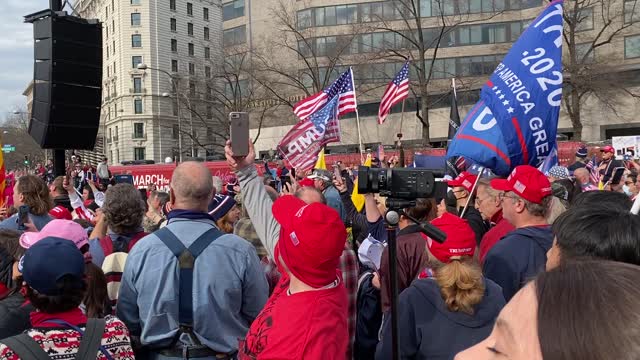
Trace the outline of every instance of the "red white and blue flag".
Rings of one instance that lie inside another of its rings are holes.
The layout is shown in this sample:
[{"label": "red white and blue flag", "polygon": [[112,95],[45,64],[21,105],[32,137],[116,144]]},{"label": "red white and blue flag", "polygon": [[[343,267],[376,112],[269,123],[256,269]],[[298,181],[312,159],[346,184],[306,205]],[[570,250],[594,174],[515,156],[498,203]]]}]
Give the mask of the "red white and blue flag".
[{"label": "red white and blue flag", "polygon": [[393,106],[400,101],[405,99],[408,97],[409,89],[409,63],[407,61],[395,77],[389,84],[386,89],[381,99],[378,115],[378,124],[382,124],[385,120]]},{"label": "red white and blue flag", "polygon": [[338,118],[338,107],[339,97],[336,95],[322,108],[314,113],[306,119],[297,123],[278,144],[277,148],[281,156],[289,163],[290,167],[303,171],[313,168],[320,150],[327,144],[333,142],[340,142],[341,139]]},{"label": "red white and blue flag", "polygon": [[479,101],[467,115],[448,148],[447,157],[462,156],[491,170],[499,176],[507,176],[516,166],[527,164],[538,168],[552,152],[556,144],[556,137],[561,106],[563,77],[562,71],[563,17],[563,0],[553,0],[547,7],[531,24],[514,44],[511,49],[482,88]]},{"label": "red white and blue flag", "polygon": [[304,120],[320,109],[331,99],[338,95],[338,117],[350,112],[356,111],[357,105],[352,69],[349,68],[333,83],[321,92],[306,98],[296,104],[293,110],[296,116],[302,120]]},{"label": "red white and blue flag", "polygon": [[586,165],[586,169],[588,169],[590,174],[590,182],[596,186],[600,183],[600,174],[598,168],[598,164],[595,154],[591,159]]}]

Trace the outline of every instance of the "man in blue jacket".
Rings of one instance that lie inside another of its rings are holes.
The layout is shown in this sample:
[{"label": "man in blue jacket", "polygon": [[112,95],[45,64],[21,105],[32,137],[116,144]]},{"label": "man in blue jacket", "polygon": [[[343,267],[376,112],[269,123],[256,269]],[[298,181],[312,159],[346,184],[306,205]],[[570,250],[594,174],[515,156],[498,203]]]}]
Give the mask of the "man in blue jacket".
[{"label": "man in blue jacket", "polygon": [[502,287],[505,300],[509,301],[527,281],[536,276],[539,271],[543,270],[547,259],[546,254],[553,242],[553,235],[545,217],[548,211],[552,195],[552,191],[550,183],[546,176],[534,167],[526,165],[522,165],[515,168],[507,179],[495,179],[491,181],[492,188],[503,192],[498,195],[502,203],[503,215],[516,229],[508,234],[489,251],[483,265],[483,271],[486,277],[492,280]]}]

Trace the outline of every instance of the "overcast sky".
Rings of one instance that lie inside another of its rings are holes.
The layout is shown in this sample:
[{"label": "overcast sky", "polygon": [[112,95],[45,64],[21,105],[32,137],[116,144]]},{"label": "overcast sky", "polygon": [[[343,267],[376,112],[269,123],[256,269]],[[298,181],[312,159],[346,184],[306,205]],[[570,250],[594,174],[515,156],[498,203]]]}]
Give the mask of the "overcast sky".
[{"label": "overcast sky", "polygon": [[49,4],[47,0],[3,0],[2,5],[2,11],[0,11],[0,115],[12,111],[19,107],[26,107],[26,99],[22,93],[33,76],[33,36],[32,25],[23,23],[23,16],[48,8]]}]

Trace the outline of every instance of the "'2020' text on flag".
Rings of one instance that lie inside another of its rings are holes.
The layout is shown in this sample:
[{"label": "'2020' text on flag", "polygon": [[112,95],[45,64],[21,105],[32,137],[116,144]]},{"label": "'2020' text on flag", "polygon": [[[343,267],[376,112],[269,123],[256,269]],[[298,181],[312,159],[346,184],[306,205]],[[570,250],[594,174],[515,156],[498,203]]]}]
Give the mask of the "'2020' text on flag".
[{"label": "'2020' text on flag", "polygon": [[307,170],[313,167],[316,161],[319,151],[327,144],[333,142],[339,142],[341,138],[338,120],[338,96],[336,95],[322,108],[306,119],[299,122],[288,132],[278,145],[277,148],[282,157],[288,162],[291,167],[301,171]]},{"label": "'2020' text on flag", "polygon": [[563,0],[555,0],[533,21],[498,66],[481,91],[480,101],[469,112],[448,149],[447,156],[463,156],[494,171],[497,175],[505,176],[516,166],[526,164],[538,167],[552,151],[556,145],[556,138],[558,119],[561,104],[563,79],[561,62],[563,35]]},{"label": "'2020' text on flag", "polygon": [[320,109],[330,100],[336,96],[339,96],[338,101],[338,116],[351,112],[356,111],[357,105],[352,69],[349,68],[333,83],[321,92],[306,98],[296,104],[293,110],[296,116],[303,120]]}]

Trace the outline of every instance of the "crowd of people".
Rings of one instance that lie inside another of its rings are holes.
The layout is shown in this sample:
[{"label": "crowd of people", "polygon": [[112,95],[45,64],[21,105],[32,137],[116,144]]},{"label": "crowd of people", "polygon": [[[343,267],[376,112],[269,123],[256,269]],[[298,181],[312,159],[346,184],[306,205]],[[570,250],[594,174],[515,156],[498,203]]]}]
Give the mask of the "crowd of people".
[{"label": "crowd of people", "polygon": [[[577,150],[575,163],[567,167],[555,166],[546,173],[527,165],[517,166],[506,179],[464,172],[447,182],[450,190],[441,198],[421,198],[399,212],[396,258],[391,258],[384,219],[386,199],[376,194],[365,194],[362,207],[352,196],[358,173],[338,162],[333,170],[292,171],[282,162],[259,169],[252,144],[248,156],[235,156],[228,141],[225,152],[234,175],[224,179],[214,177],[202,163],[184,162],[175,168],[167,194],[151,187],[142,193],[131,184],[112,184],[105,161],[87,170],[77,158],[71,161],[67,177],[20,173],[11,185],[11,199],[0,211],[0,355],[0,360],[35,359],[336,359],[389,359],[393,358],[391,263],[397,264],[399,342],[397,350],[399,359],[630,359],[640,357],[639,334],[633,324],[639,321],[640,217],[629,212],[640,188],[637,163],[619,164],[611,147],[602,147],[599,165],[590,164],[586,147]],[[447,235],[441,243],[424,234],[420,223],[428,222]],[[396,167],[398,162],[378,158],[371,166]]]}]

